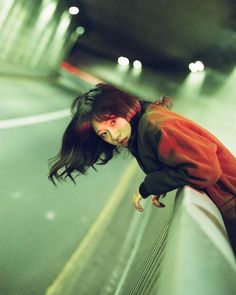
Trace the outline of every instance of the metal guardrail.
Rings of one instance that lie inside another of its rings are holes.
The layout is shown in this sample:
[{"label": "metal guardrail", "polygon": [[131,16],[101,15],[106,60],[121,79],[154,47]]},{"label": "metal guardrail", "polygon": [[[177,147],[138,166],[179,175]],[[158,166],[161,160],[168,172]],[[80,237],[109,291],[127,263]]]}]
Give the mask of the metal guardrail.
[{"label": "metal guardrail", "polygon": [[187,186],[178,191],[175,205],[166,245],[165,252],[162,263],[159,280],[156,283],[151,294],[185,295],[193,295],[197,294],[206,295],[220,295],[224,294],[231,295],[236,294],[236,267],[235,258],[227,236],[225,228],[220,212],[212,201],[206,195]]},{"label": "metal guardrail", "polygon": [[[177,192],[173,213],[167,220],[160,233],[156,233],[156,238],[155,242],[151,243],[151,233],[155,234],[154,224],[150,224],[150,219],[145,230],[149,232],[149,240],[143,236],[139,246],[136,257],[130,267],[130,272],[125,274],[125,279],[121,280],[124,286],[119,285],[114,295],[149,295],[153,294],[162,295],[220,295],[224,294],[231,295],[236,294],[236,268],[235,257],[229,242],[226,231],[220,212],[208,196],[189,187],[186,186]],[[148,256],[143,251],[143,256],[140,260],[140,255],[147,244],[151,247]],[[155,218],[152,213],[151,218]]]}]

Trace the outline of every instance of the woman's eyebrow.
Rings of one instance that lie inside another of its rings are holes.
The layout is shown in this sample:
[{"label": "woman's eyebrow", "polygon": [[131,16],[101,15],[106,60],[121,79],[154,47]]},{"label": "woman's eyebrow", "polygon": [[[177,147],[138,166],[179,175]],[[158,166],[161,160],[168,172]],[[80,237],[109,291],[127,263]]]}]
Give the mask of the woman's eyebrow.
[{"label": "woman's eyebrow", "polygon": [[[117,118],[117,116],[113,115],[111,116],[107,119],[103,121],[105,125],[111,121],[115,119],[113,118]],[[100,129],[96,132],[97,134],[102,130],[105,128],[101,128],[103,129]]]}]

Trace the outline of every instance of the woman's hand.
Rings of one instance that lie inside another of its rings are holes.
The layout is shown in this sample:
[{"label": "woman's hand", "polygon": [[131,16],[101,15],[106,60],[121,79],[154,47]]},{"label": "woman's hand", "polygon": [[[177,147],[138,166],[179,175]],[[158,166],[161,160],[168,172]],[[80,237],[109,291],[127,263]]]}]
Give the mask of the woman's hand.
[{"label": "woman's hand", "polygon": [[[144,199],[143,198],[139,193],[138,191],[134,196],[132,202],[135,209],[141,212],[145,211],[144,210],[144,208],[140,205],[140,201]],[[153,205],[159,208],[164,208],[165,206],[164,204],[159,201],[160,196],[154,195],[153,195],[151,200]],[[162,194],[164,195],[160,195],[163,197],[165,197],[166,194]]]},{"label": "woman's hand", "polygon": [[141,212],[145,211],[144,210],[144,209],[140,204],[140,202],[143,198],[139,193],[138,191],[134,196],[132,202],[135,209]]},{"label": "woman's hand", "polygon": [[162,196],[154,195],[152,197],[152,204],[157,207],[159,208],[163,208],[166,206],[164,204],[159,201],[160,196],[161,197],[165,197],[167,195],[165,194],[160,195]]}]

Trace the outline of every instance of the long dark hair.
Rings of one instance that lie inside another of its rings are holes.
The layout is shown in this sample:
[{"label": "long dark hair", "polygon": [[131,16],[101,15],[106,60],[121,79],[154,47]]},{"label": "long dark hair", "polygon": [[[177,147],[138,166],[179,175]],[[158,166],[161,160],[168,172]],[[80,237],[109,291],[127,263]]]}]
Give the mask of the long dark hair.
[{"label": "long dark hair", "polygon": [[78,172],[86,175],[86,170],[90,167],[96,170],[93,164],[106,164],[115,154],[119,153],[119,148],[106,142],[97,135],[93,130],[91,125],[91,121],[93,118],[100,121],[104,121],[113,115],[130,119],[142,110],[139,100],[135,97],[113,86],[103,83],[99,83],[89,91],[77,97],[73,102],[71,107],[72,113],[72,118],[63,135],[61,148],[59,153],[54,157],[50,159],[50,166],[49,179],[55,184],[54,178],[58,180],[64,180],[68,177],[74,182],[73,172]]},{"label": "long dark hair", "polygon": [[[95,170],[94,164],[103,165],[113,158],[113,156],[119,153],[119,147],[109,144],[99,137],[93,130],[91,124],[91,120],[95,119],[99,121],[103,121],[113,116],[123,117],[129,121],[152,104],[152,102],[139,100],[138,98],[123,91],[118,88],[108,84],[100,83],[87,92],[77,97],[73,102],[71,108],[72,114],[72,118],[63,135],[61,148],[59,152],[55,157],[51,158],[49,163],[51,167],[48,178],[55,184],[55,179],[59,181],[64,180],[68,177],[75,183],[74,178],[79,174],[86,174],[87,169],[91,167]],[[168,98],[162,97],[157,103],[165,106],[169,103]],[[72,175],[73,171],[78,173],[76,175]]]}]

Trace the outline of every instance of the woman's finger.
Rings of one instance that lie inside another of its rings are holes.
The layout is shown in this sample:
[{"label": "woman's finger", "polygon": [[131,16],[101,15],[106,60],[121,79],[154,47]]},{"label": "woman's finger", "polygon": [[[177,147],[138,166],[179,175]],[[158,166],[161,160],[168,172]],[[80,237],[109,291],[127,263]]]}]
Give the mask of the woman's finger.
[{"label": "woman's finger", "polygon": [[166,206],[164,204],[159,201],[159,197],[157,196],[153,196],[152,199],[152,204],[157,207],[159,208],[163,208]]},{"label": "woman's finger", "polygon": [[132,202],[135,209],[141,212],[145,211],[144,210],[142,206],[139,204],[141,203],[139,203],[142,198],[140,198],[139,194],[138,196],[134,196],[133,201],[134,202]]},{"label": "woman's finger", "polygon": [[139,204],[139,201],[135,201],[137,202],[134,202],[134,205],[135,209],[140,210],[138,211],[142,212],[144,211],[143,207]]},{"label": "woman's finger", "polygon": [[134,203],[134,208],[141,212],[145,211],[144,210],[143,207],[139,204],[138,203]]},{"label": "woman's finger", "polygon": [[152,198],[152,204],[157,207],[160,208],[161,206],[159,200],[156,198]]}]

